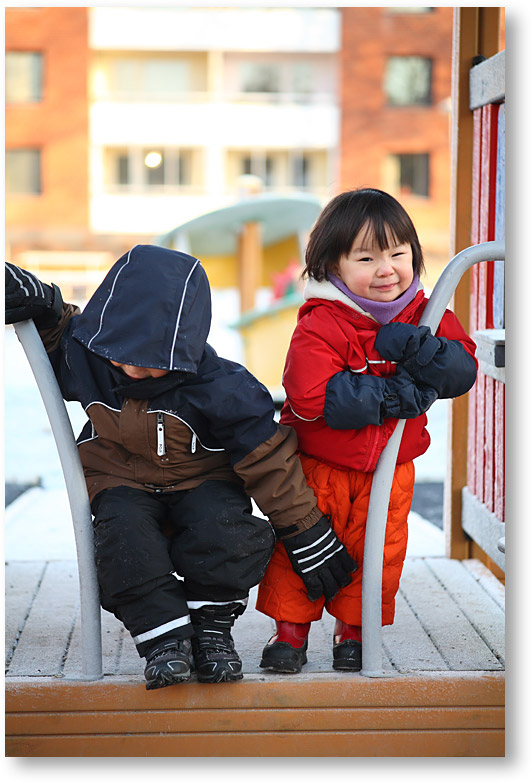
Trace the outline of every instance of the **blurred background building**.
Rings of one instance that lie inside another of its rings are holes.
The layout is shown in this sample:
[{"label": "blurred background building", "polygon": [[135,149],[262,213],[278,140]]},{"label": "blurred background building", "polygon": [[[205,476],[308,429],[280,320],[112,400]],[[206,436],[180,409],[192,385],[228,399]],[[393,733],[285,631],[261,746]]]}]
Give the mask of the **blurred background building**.
[{"label": "blurred background building", "polygon": [[84,298],[102,277],[102,271],[134,243],[154,241],[178,225],[238,201],[242,175],[259,177],[263,193],[314,195],[322,204],[342,190],[367,184],[389,190],[403,202],[418,227],[428,260],[429,279],[447,259],[449,239],[449,104],[451,73],[452,7],[301,8],[99,7],[11,7],[5,11],[6,71],[6,254],[13,262],[53,274],[68,296]]}]

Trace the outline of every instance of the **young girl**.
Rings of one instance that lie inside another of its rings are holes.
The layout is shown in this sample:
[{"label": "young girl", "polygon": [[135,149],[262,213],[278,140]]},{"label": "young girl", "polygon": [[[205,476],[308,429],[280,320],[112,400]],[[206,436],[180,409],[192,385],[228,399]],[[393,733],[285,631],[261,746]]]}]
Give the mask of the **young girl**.
[{"label": "young girl", "polygon": [[413,459],[426,451],[430,443],[425,412],[437,398],[452,398],[466,393],[476,380],[475,346],[451,311],[447,310],[434,337],[428,328],[417,326],[427,301],[418,278],[424,268],[421,246],[415,228],[405,210],[393,197],[377,189],[360,189],[337,196],[324,209],[313,228],[307,248],[304,275],[308,277],[304,293],[306,303],[301,307],[287,356],[283,379],[287,397],[280,420],[297,431],[302,466],[322,512],[330,517],[332,528],[358,566],[347,585],[340,588],[334,597],[314,597],[304,585],[313,566],[312,549],[283,537],[278,543],[259,588],[257,608],[276,620],[277,631],[263,650],[261,667],[280,672],[299,672],[306,661],[307,639],[311,622],[320,619],[324,608],[336,619],[333,642],[333,669],[354,671],[361,670],[361,610],[362,569],[365,529],[373,472],[398,419],[406,419],[391,491],[385,541],[382,601],[382,624],[393,624],[395,600],[407,547],[407,522],[414,486]]}]

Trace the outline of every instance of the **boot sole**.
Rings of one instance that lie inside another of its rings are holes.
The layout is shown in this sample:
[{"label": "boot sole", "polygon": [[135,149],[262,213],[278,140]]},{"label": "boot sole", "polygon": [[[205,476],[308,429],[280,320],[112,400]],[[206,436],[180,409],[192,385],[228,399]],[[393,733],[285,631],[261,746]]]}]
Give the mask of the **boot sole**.
[{"label": "boot sole", "polygon": [[307,663],[306,648],[307,650],[307,640],[301,649],[296,649],[289,644],[284,642],[276,642],[269,647],[266,647],[263,651],[260,667],[267,670],[272,670],[278,673],[300,673],[303,665]]},{"label": "boot sole", "polygon": [[243,672],[234,672],[224,668],[214,672],[210,675],[203,675],[197,674],[198,682],[203,683],[211,683],[228,682],[243,680]]},{"label": "boot sole", "polygon": [[360,671],[362,667],[362,646],[360,642],[353,640],[347,640],[338,644],[333,647],[333,662],[332,666],[334,670],[345,671]]},{"label": "boot sole", "polygon": [[146,683],[146,690],[150,690],[157,689],[188,681],[189,681],[191,677],[190,672],[177,675],[163,679],[159,679],[152,681]]}]

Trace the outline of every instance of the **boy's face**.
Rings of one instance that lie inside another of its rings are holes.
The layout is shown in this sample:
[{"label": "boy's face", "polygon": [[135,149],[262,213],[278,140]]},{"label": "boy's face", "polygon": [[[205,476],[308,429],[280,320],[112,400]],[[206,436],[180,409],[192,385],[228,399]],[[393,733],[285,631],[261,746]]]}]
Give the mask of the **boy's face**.
[{"label": "boy's face", "polygon": [[114,366],[121,369],[129,378],[136,380],[146,379],[147,377],[158,378],[168,374],[168,370],[145,367],[141,367],[123,364],[111,360],[110,363]]},{"label": "boy's face", "polygon": [[354,294],[373,301],[388,302],[396,299],[409,287],[413,280],[413,257],[411,244],[399,244],[390,236],[390,246],[384,250],[380,249],[369,231],[363,229],[357,236],[348,255],[341,256],[335,273]]}]

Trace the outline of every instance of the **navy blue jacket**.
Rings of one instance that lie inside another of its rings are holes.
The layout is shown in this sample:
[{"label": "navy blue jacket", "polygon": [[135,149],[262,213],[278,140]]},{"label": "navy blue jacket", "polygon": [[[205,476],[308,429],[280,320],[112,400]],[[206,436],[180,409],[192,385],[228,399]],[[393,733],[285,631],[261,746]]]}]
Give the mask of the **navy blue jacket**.
[{"label": "navy blue jacket", "polygon": [[[210,288],[200,260],[180,252],[149,245],[137,245],[115,263],[82,312],[66,304],[59,325],[41,332],[65,400],[79,400],[90,418],[77,440],[91,500],[103,489],[124,484],[149,491],[165,492],[191,488],[209,479],[231,480],[240,483],[276,528],[295,525],[302,530],[314,525],[321,516],[312,491],[307,487],[297,454],[297,439],[292,429],[274,422],[274,406],[268,390],[241,365],[222,358],[206,343],[211,321]],[[110,362],[168,370],[164,377],[132,380]]]}]

